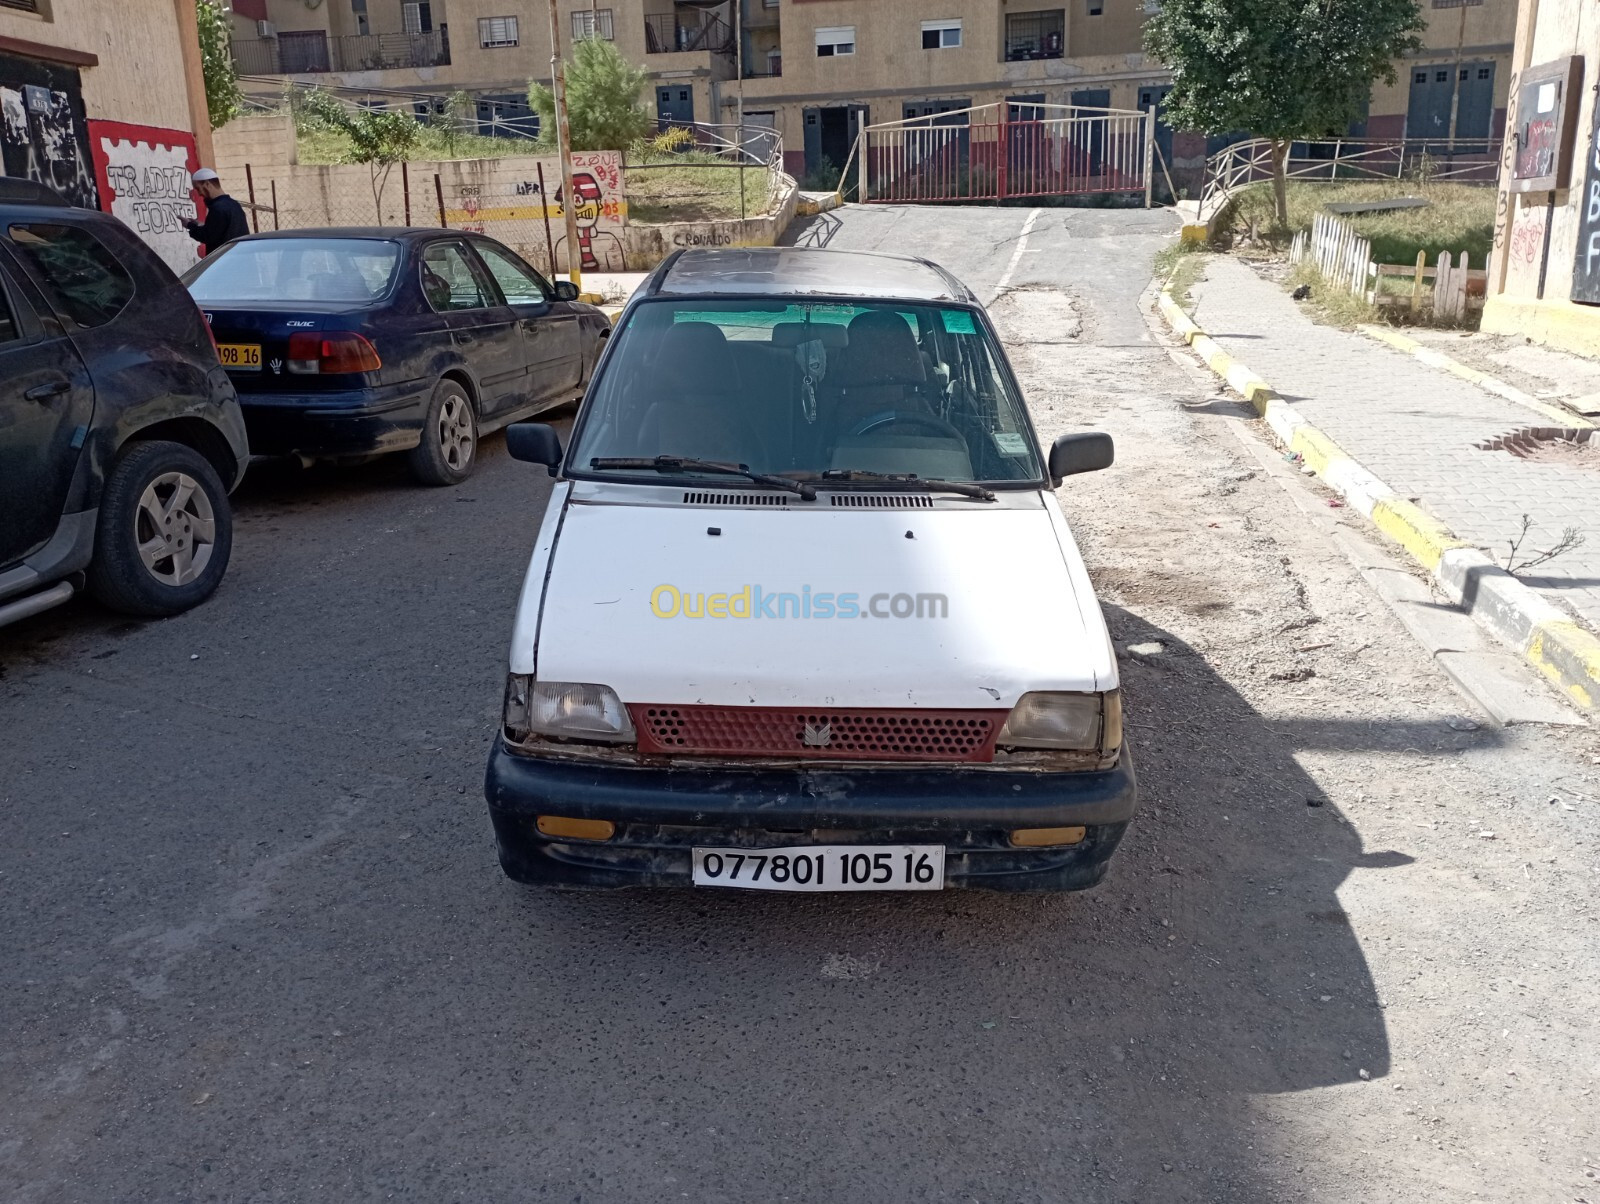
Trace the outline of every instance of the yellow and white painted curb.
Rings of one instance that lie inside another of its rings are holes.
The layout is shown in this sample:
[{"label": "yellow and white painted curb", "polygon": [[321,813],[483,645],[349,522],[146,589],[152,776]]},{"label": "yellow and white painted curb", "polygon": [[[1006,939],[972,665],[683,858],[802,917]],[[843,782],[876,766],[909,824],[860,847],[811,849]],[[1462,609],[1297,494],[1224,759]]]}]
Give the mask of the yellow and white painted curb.
[{"label": "yellow and white painted curb", "polygon": [[1543,402],[1513,386],[1389,328],[1372,325],[1363,325],[1357,328],[1363,335],[1412,355],[1424,363],[1451,373],[1489,392],[1540,414],[1562,428],[1593,429],[1594,423],[1562,407]]},{"label": "yellow and white painted curb", "polygon": [[[1587,710],[1600,710],[1600,639],[1440,522],[1380,480],[1286,402],[1264,380],[1225,351],[1184,313],[1164,287],[1157,306],[1170,326],[1227,385],[1249,401],[1285,447],[1301,456],[1303,463],[1433,575],[1445,593],[1485,629],[1513,647],[1576,704]],[[1579,425],[1563,411],[1563,426]]]}]

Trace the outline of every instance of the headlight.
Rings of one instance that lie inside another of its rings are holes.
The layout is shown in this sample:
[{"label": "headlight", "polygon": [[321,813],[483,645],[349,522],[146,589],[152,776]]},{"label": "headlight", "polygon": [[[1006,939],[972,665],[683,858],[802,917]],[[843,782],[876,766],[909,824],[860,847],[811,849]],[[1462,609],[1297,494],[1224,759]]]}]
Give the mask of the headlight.
[{"label": "headlight", "polygon": [[995,743],[1007,747],[1064,750],[1098,751],[1108,756],[1115,753],[1122,743],[1121,703],[1119,690],[1102,694],[1085,694],[1058,692],[1031,692],[1020,697]]},{"label": "headlight", "polygon": [[636,741],[636,733],[627,711],[615,691],[604,685],[568,683],[538,682],[526,675],[508,676],[504,713],[504,727],[507,737],[514,741],[524,741],[531,735],[562,737],[584,740],[623,743]]}]

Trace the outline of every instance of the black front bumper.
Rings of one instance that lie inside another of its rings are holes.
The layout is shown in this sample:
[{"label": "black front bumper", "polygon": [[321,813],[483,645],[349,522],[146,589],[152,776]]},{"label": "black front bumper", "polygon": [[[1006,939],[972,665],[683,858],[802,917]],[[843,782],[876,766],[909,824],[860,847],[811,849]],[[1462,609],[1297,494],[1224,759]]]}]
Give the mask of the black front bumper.
[{"label": "black front bumper", "polygon": [[[964,766],[853,769],[843,768],[640,767],[517,755],[497,739],[487,768],[486,793],[503,869],[514,880],[546,885],[596,887],[690,885],[693,847],[763,848],[824,844],[940,844],[946,847],[946,886],[1016,891],[1085,889],[1099,882],[1136,806],[1136,784],[1126,747],[1118,767],[1104,772],[1045,773],[980,769]],[[538,815],[613,821],[617,835],[607,842],[552,839],[537,831]],[[1074,846],[1019,850],[1008,843],[1012,829],[1086,826],[1086,839]]]}]

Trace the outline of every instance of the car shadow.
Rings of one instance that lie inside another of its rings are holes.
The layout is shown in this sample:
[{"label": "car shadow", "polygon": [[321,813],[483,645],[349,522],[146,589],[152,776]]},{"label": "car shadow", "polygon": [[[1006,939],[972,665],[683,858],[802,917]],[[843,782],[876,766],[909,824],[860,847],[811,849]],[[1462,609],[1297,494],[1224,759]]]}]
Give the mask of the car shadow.
[{"label": "car shadow", "polygon": [[[1391,1062],[1382,1005],[1338,888],[1352,872],[1404,872],[1413,859],[1402,850],[1370,849],[1295,759],[1305,749],[1399,750],[1439,735],[1358,720],[1271,719],[1257,712],[1189,646],[1114,606],[1107,616],[1117,642],[1161,643],[1160,655],[1124,658],[1124,688],[1143,801],[1104,884],[1082,895],[794,895],[705,891],[539,894],[506,884],[507,961],[537,957],[541,976],[582,979],[587,996],[609,1000],[592,1041],[560,1042],[532,1030],[531,997],[501,999],[508,1041],[553,1081],[579,1085],[562,1099],[566,1121],[601,1143],[620,1139],[619,1098],[678,1097],[683,1127],[632,1130],[637,1148],[660,1174],[693,1174],[702,1199],[739,1198],[735,1174],[757,1183],[806,1167],[796,1199],[1271,1199],[1299,1153],[1275,1138],[1260,1097],[1384,1078]],[[608,1088],[589,1087],[591,1061],[603,1050]],[[717,1132],[749,1134],[731,1159]]]}]

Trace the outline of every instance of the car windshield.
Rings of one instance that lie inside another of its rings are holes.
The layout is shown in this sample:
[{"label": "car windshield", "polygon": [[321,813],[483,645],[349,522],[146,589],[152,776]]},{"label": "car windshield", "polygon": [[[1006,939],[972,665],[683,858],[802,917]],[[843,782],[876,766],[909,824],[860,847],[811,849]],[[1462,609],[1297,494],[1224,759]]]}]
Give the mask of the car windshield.
[{"label": "car windshield", "polygon": [[375,300],[388,292],[401,252],[396,242],[375,239],[285,238],[238,241],[205,258],[183,278],[191,294],[199,303],[325,301],[363,303]]},{"label": "car windshield", "polygon": [[[1041,469],[1023,407],[991,337],[973,309],[932,304],[659,300],[641,303],[618,332],[604,370],[587,402],[566,463],[579,475],[595,471],[594,461],[669,456],[743,465],[756,472],[804,477],[827,473],[894,474],[969,483],[1039,480]],[[660,476],[652,467],[621,468],[605,464],[603,475]]]}]

